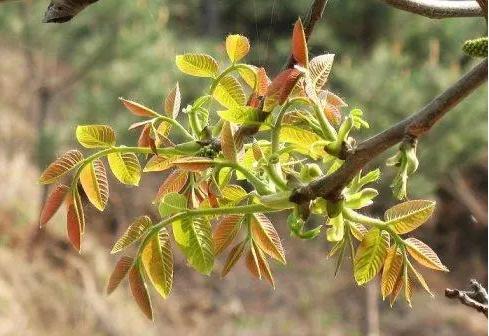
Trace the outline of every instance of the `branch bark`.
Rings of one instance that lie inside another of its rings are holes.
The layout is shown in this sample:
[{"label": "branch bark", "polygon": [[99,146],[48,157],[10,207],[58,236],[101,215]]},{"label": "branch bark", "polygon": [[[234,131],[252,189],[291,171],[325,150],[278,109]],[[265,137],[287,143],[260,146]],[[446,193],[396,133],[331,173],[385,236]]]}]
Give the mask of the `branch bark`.
[{"label": "branch bark", "polygon": [[[384,2],[401,10],[420,15],[430,18],[435,19],[459,17],[478,17],[487,15],[487,5],[484,11],[479,5],[477,1],[461,1],[439,0],[381,0]],[[486,0],[479,0],[484,1]]]},{"label": "branch bark", "polygon": [[445,289],[445,297],[452,299],[458,299],[461,303],[482,313],[488,318],[488,295],[486,289],[475,280],[470,280],[470,291],[464,291],[456,289]]},{"label": "branch bark", "polygon": [[478,87],[487,80],[488,62],[486,58],[461,78],[444,92],[435,98],[419,111],[386,130],[362,142],[355,148],[346,152],[345,161],[341,168],[331,175],[323,177],[295,190],[289,200],[296,203],[304,203],[319,197],[327,199],[336,200],[343,189],[364,166],[386,150],[400,142],[407,137],[416,138],[424,134],[449,111]]}]

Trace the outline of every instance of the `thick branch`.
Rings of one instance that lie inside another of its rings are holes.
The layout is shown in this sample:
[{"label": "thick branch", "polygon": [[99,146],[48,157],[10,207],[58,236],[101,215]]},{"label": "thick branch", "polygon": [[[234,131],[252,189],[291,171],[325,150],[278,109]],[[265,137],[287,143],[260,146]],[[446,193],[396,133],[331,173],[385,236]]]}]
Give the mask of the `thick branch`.
[{"label": "thick branch", "polygon": [[331,175],[320,178],[303,187],[296,189],[291,196],[291,201],[298,203],[308,202],[318,197],[336,199],[342,190],[365,165],[389,148],[400,142],[406,137],[418,137],[429,131],[435,123],[479,86],[487,80],[487,58],[462,77],[458,81],[416,113],[407,118],[388,129],[360,143],[357,148],[347,152],[345,161],[341,168]]},{"label": "thick branch", "polygon": [[381,0],[386,3],[399,9],[434,19],[461,17],[474,17],[485,16],[484,12],[476,1],[461,1],[439,0]]},{"label": "thick branch", "polygon": [[458,299],[461,303],[482,313],[488,318],[488,295],[486,290],[475,280],[471,280],[470,285],[471,291],[464,291],[456,289],[445,289],[445,297],[453,299]]}]

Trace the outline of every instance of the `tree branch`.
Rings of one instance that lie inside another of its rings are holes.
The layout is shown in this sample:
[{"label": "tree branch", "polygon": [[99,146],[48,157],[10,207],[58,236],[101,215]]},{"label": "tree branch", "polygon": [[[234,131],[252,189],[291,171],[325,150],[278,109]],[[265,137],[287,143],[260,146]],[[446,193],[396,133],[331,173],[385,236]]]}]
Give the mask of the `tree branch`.
[{"label": "tree branch", "polygon": [[[459,17],[477,17],[486,15],[484,11],[476,1],[461,1],[439,0],[381,0],[384,2],[401,10],[424,16],[430,18],[435,19]],[[485,10],[487,13],[487,6]],[[486,0],[479,0],[482,1]]]},{"label": "tree branch", "polygon": [[487,71],[488,62],[486,58],[445,91],[416,113],[405,119],[388,129],[362,142],[355,148],[346,152],[345,161],[341,168],[331,175],[323,177],[295,190],[292,194],[290,201],[300,204],[321,197],[328,199],[336,199],[342,190],[365,165],[389,148],[400,142],[407,137],[417,138],[425,133],[450,110],[479,86],[487,80]]},{"label": "tree branch", "polygon": [[486,290],[475,280],[470,280],[470,291],[464,291],[456,289],[445,289],[445,297],[452,299],[458,299],[461,303],[482,313],[488,318],[488,295]]}]

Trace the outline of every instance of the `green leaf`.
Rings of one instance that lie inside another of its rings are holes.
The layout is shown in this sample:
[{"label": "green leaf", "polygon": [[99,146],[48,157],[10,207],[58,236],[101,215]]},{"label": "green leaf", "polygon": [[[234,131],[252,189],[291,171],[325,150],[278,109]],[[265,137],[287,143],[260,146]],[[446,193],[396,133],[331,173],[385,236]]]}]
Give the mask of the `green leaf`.
[{"label": "green leaf", "polygon": [[170,238],[167,230],[164,228],[148,242],[144,248],[141,255],[141,260],[147,274],[157,292],[165,299],[171,292],[173,281],[173,257],[170,242]]},{"label": "green leaf", "polygon": [[152,225],[151,219],[147,216],[142,216],[136,218],[126,231],[117,241],[114,245],[111,251],[111,255],[117,253],[121,251],[140,239],[144,234]]},{"label": "green leaf", "polygon": [[343,217],[344,216],[340,213],[339,215],[335,217],[330,219],[328,224],[333,227],[327,229],[327,240],[331,242],[337,242],[343,240],[344,235],[345,231],[344,232],[345,225]]},{"label": "green leaf", "polygon": [[180,212],[187,210],[187,200],[185,196],[176,192],[172,192],[167,194],[160,203],[159,208],[159,212],[161,217],[165,217]]},{"label": "green leaf", "polygon": [[107,295],[111,294],[119,285],[120,283],[125,277],[134,263],[134,258],[126,256],[122,256],[117,263],[109,279],[106,290]]},{"label": "green leaf", "polygon": [[141,167],[137,157],[134,153],[121,153],[117,152],[115,153],[111,153],[107,156],[110,168],[114,175],[120,182],[125,184],[138,186],[141,175]]},{"label": "green leaf", "polygon": [[103,211],[105,208],[109,198],[109,186],[108,182],[105,168],[103,162],[99,159],[97,159],[92,161],[88,164],[81,170],[80,177],[80,182],[89,200],[98,210]]},{"label": "green leaf", "polygon": [[374,228],[365,235],[358,248],[355,256],[354,271],[354,276],[358,285],[362,285],[373,279],[381,269],[384,262],[389,244],[389,236],[387,232]]},{"label": "green leaf", "polygon": [[241,85],[234,77],[230,76],[225,76],[220,80],[213,93],[213,96],[220,104],[229,109],[237,108],[241,106],[245,105],[246,101],[245,93]]},{"label": "green leaf", "polygon": [[407,233],[412,231],[426,222],[433,212],[436,204],[436,202],[427,200],[415,200],[411,201],[408,201],[394,206],[385,212],[385,219],[394,232],[401,234]]},{"label": "green leaf", "polygon": [[322,147],[316,147],[312,144],[323,140],[320,136],[314,133],[299,127],[293,126],[285,125],[281,127],[280,136],[280,142],[290,143],[295,145],[295,149],[302,154],[308,155],[314,158],[317,158],[321,156],[325,153]]},{"label": "green leaf", "polygon": [[208,55],[204,54],[196,54],[190,53],[188,54],[180,55],[176,56],[176,64],[179,69],[184,73],[190,75],[198,77],[215,77],[218,72],[218,65],[215,59]]},{"label": "green leaf", "polygon": [[244,36],[237,34],[235,35],[228,35],[226,39],[226,49],[229,59],[234,63],[240,60],[247,55],[250,49],[249,39]]},{"label": "green leaf", "polygon": [[77,164],[83,160],[83,156],[81,152],[77,150],[70,150],[59,157],[44,170],[39,179],[40,184],[50,184],[57,181],[59,179],[64,175],[73,169]]},{"label": "green leaf", "polygon": [[175,240],[187,258],[188,263],[195,269],[203,274],[208,275],[211,273],[214,263],[214,249],[210,222],[204,218],[189,217],[175,222],[172,224]]},{"label": "green leaf", "polygon": [[218,111],[218,115],[224,120],[237,124],[242,125],[255,125],[260,124],[259,111],[258,109],[247,106],[240,106],[228,110]]},{"label": "green leaf", "polygon": [[114,146],[116,141],[115,134],[114,130],[110,126],[102,125],[86,125],[82,126],[77,126],[76,131],[76,137],[79,143],[83,146],[87,148],[106,148]]}]

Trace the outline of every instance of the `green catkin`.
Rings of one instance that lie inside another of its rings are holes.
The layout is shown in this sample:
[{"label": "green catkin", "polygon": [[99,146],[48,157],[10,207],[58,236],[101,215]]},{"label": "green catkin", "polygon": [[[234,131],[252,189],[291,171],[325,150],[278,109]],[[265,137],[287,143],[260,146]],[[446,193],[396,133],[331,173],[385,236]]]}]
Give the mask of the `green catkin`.
[{"label": "green catkin", "polygon": [[487,37],[482,37],[480,38],[474,39],[465,41],[465,42],[462,49],[468,55],[474,57],[487,57],[488,53],[488,42]]}]

